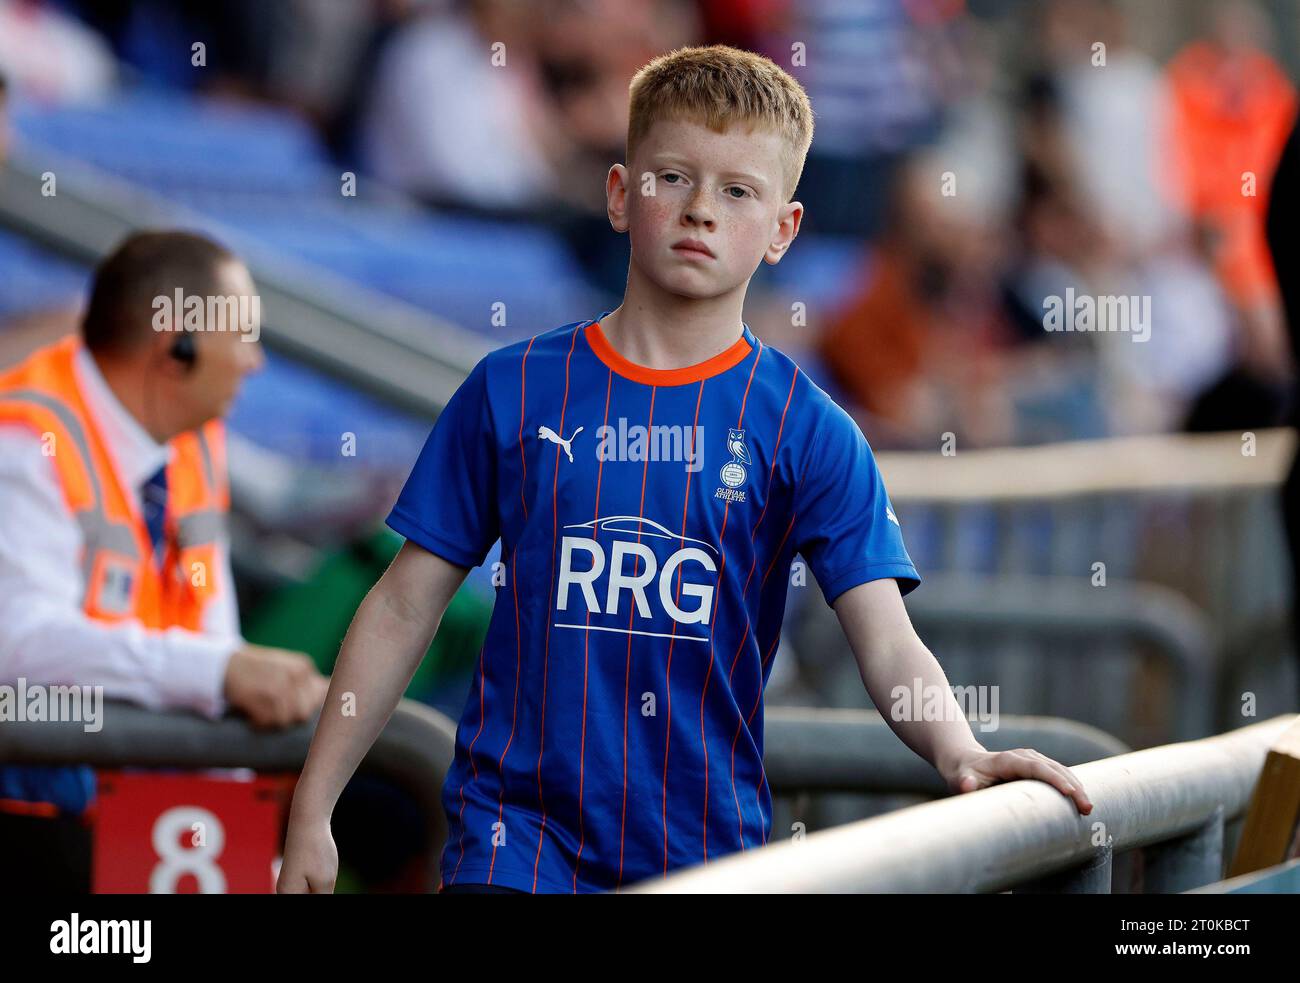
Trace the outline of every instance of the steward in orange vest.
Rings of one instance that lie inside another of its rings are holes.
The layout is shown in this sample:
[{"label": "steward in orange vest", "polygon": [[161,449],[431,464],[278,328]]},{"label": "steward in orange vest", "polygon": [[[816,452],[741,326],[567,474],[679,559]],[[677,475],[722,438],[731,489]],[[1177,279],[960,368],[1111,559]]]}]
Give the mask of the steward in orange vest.
[{"label": "steward in orange vest", "polygon": [[218,418],[170,440],[174,453],[168,466],[167,553],[160,568],[154,558],[152,545],[135,493],[121,485],[95,421],[90,418],[73,373],[73,357],[83,341],[75,335],[34,352],[26,361],[0,376],[0,421],[26,424],[45,442],[60,479],[67,506],[82,530],[86,546],[82,561],[85,585],[82,603],[87,616],[108,622],[134,617],[147,628],[181,627],[199,631],[204,607],[219,589],[230,590],[232,585],[217,585],[217,541],[229,507],[223,423]]},{"label": "steward in orange vest", "polygon": [[[0,684],[22,683],[31,674],[38,684],[104,685],[104,695],[162,707],[185,707],[213,717],[236,709],[258,727],[291,727],[319,711],[329,683],[305,654],[249,644],[240,637],[223,531],[231,499],[226,480],[224,417],[244,376],[260,367],[260,304],[247,266],[218,243],[184,231],[142,231],[126,239],[96,267],[80,335],[40,349],[0,376],[0,475],[11,501],[0,502],[0,574],[7,589],[0,602]],[[83,892],[90,887],[90,821],[94,816],[95,774],[86,765],[48,766],[0,762],[0,890]],[[38,467],[38,446],[50,467]],[[57,590],[74,578],[77,590]],[[61,500],[64,516],[48,509]]]},{"label": "steward in orange vest", "polygon": [[[186,707],[213,717],[234,708],[258,726],[283,727],[302,722],[320,709],[328,683],[304,654],[249,644],[239,636],[223,530],[229,507],[223,422],[244,376],[260,367],[260,307],[249,271],[235,255],[202,236],[180,231],[136,232],[96,268],[80,333],[39,349],[0,376],[0,440],[5,448],[0,468],[13,501],[0,504],[5,549],[0,554],[9,611],[0,621],[0,685],[38,676],[35,682],[105,687],[105,695],[163,707]],[[89,820],[93,815],[94,773],[87,765],[47,766],[0,762],[0,885],[81,891],[89,884]],[[68,562],[79,563],[77,610],[67,611],[69,595],[53,597],[47,577],[75,575]],[[66,506],[66,527],[47,507],[52,493]],[[51,461],[48,469],[30,467],[38,447]],[[66,550],[76,541],[80,557]],[[51,553],[40,551],[49,536]]]}]

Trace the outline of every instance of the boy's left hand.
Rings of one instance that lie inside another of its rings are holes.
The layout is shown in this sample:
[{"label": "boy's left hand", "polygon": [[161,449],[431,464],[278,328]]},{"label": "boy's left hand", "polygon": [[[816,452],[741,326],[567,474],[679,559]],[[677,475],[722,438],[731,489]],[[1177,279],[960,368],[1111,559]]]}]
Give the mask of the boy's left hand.
[{"label": "boy's left hand", "polygon": [[1024,779],[1040,780],[1056,788],[1073,800],[1080,813],[1085,815],[1091,812],[1092,804],[1078,779],[1069,769],[1035,750],[1026,748],[998,752],[976,749],[960,757],[942,773],[950,790],[959,793],[974,791],[1005,781]]}]

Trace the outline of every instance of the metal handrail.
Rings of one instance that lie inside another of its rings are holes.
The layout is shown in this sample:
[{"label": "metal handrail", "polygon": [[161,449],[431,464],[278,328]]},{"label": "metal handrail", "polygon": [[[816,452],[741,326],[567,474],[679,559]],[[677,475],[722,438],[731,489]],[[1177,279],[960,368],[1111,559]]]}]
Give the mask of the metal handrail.
[{"label": "metal handrail", "polygon": [[[90,734],[79,721],[11,721],[0,728],[0,762],[39,765],[87,764],[101,768],[248,768],[261,772],[301,772],[316,725],[316,719],[289,729],[268,732],[254,729],[244,718],[231,716],[213,722],[184,711],[156,711],[117,701],[104,702],[102,730]],[[419,846],[426,859],[425,870],[430,891],[437,885],[439,853],[446,836],[446,822],[439,795],[454,755],[455,724],[443,714],[423,704],[403,698],[358,769],[385,778],[407,791],[419,806],[428,836]]]},{"label": "metal handrail", "polygon": [[643,882],[633,889],[645,893],[861,892],[995,892],[1027,885],[1062,872],[1070,872],[1052,886],[1057,890],[1109,890],[1111,858],[1115,852],[1155,846],[1147,867],[1147,890],[1187,890],[1221,877],[1224,824],[1245,812],[1269,746],[1297,717],[1286,715],[1210,738],[1154,748],[1075,766],[1095,808],[1087,817],[1079,814],[1072,802],[1044,782],[1018,781],[913,807],[709,862],[662,879]]}]

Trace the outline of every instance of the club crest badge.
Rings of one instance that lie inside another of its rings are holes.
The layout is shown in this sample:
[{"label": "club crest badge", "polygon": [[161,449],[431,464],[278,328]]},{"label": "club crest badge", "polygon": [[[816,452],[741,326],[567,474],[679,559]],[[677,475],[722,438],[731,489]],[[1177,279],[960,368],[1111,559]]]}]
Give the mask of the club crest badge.
[{"label": "club crest badge", "polygon": [[729,429],[727,439],[727,449],[732,459],[722,466],[720,473],[720,479],[725,488],[719,487],[715,493],[715,498],[731,501],[745,501],[745,493],[738,488],[748,479],[746,466],[753,463],[744,442],[745,430]]}]

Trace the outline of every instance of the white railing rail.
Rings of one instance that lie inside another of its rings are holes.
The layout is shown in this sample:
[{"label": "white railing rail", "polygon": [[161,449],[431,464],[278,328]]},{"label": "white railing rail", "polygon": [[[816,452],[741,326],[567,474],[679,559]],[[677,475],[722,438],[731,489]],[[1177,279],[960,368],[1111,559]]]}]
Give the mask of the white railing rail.
[{"label": "white railing rail", "polygon": [[1287,715],[1202,740],[1156,747],[1073,767],[1095,806],[1090,816],[1079,815],[1072,802],[1047,784],[1022,780],[917,806],[734,855],[635,886],[635,891],[702,893],[811,892],[953,893],[994,892],[1017,888],[1109,892],[1111,859],[1116,852],[1145,849],[1145,891],[1159,893],[1188,890],[1222,877],[1225,824],[1244,814],[1270,744],[1296,719]]}]

